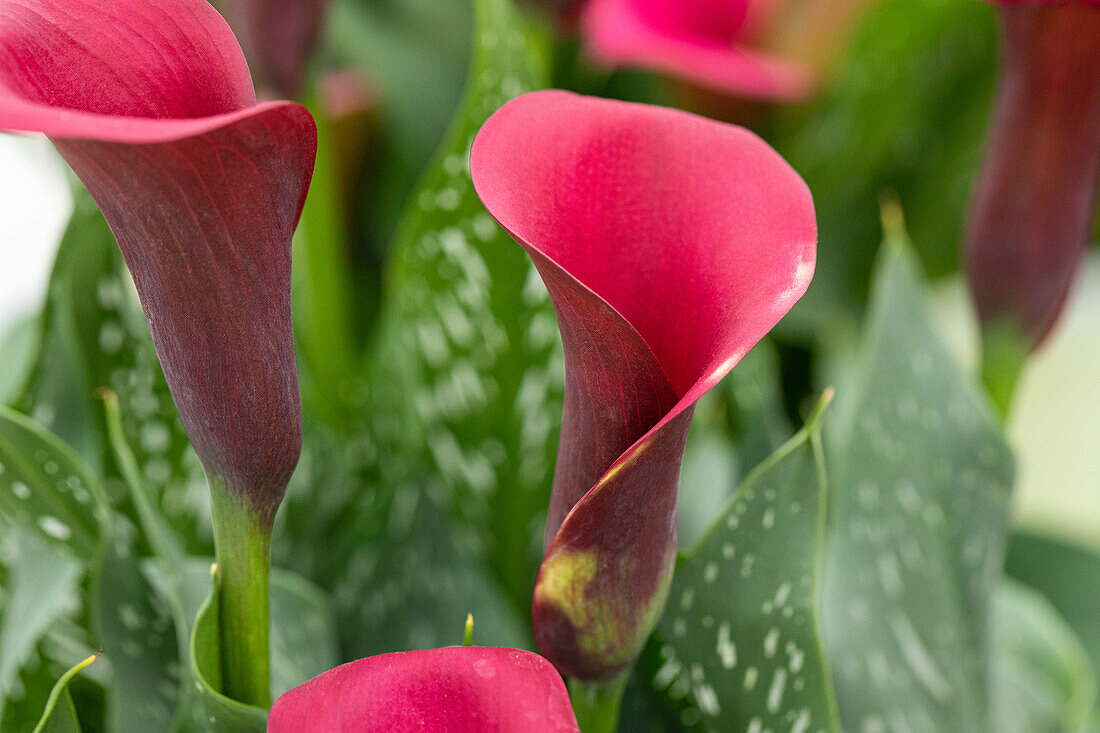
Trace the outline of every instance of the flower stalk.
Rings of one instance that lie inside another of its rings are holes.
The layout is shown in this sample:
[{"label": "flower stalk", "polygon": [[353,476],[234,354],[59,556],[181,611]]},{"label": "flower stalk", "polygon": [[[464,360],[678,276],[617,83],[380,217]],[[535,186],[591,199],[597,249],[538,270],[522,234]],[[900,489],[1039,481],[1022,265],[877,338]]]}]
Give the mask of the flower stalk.
[{"label": "flower stalk", "polygon": [[270,626],[269,593],[270,545],[271,523],[264,521],[240,494],[229,489],[224,481],[215,476],[209,476],[214,527],[217,579],[220,585],[219,623],[221,636],[220,642],[224,693],[235,700],[264,708],[271,706],[269,646]]},{"label": "flower stalk", "polygon": [[613,733],[617,731],[622,701],[629,675],[629,671],[607,681],[589,682],[578,680],[570,680],[568,686],[570,697],[581,733]]}]

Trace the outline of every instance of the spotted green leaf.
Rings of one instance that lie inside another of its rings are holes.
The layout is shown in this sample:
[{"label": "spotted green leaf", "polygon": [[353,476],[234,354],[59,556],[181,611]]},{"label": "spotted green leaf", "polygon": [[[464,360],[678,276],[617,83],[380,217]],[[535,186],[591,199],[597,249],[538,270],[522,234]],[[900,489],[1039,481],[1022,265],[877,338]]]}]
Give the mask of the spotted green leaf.
[{"label": "spotted green leaf", "polygon": [[993,689],[994,729],[1000,733],[1074,733],[1084,730],[1097,699],[1097,679],[1089,657],[1081,642],[1051,604],[1038,593],[1017,583],[1004,582],[996,596],[993,628],[995,647]]},{"label": "spotted green leaf", "polygon": [[685,723],[704,731],[837,731],[835,704],[821,644],[818,596],[820,555],[823,540],[826,486],[820,434],[821,406],[800,432],[746,477],[706,533],[679,565],[659,632],[663,640],[658,652],[661,662],[653,683],[675,701],[688,701],[681,715]]},{"label": "spotted green leaf", "polygon": [[983,396],[958,366],[931,325],[924,303],[920,274],[901,233],[892,232],[880,260],[874,284],[870,314],[862,342],[861,362],[849,386],[838,389],[837,419],[828,432],[833,487],[824,602],[826,640],[845,731],[980,731],[990,729],[990,644],[994,594],[999,584],[1006,540],[1008,499],[1014,473],[1013,460]]},{"label": "spotted green leaf", "polygon": [[393,401],[390,414],[403,415],[408,421],[401,437],[418,436],[403,452],[406,460],[425,461],[440,482],[435,500],[467,523],[487,542],[485,557],[510,590],[529,596],[531,573],[540,554],[542,529],[536,516],[545,509],[557,432],[553,417],[561,388],[559,336],[547,295],[526,255],[485,211],[472,187],[468,164],[469,146],[486,118],[509,99],[545,85],[544,61],[510,0],[477,0],[474,53],[465,98],[436,160],[413,195],[398,232],[384,304],[382,350],[377,354],[384,378],[375,381]]},{"label": "spotted green leaf", "polygon": [[72,449],[35,421],[8,408],[0,406],[0,514],[15,524],[35,532],[49,542],[79,558],[87,559],[93,557],[102,529],[108,525],[107,501],[99,480]]},{"label": "spotted green leaf", "polygon": [[[383,621],[394,638],[355,645],[360,652],[389,650],[397,646],[455,642],[450,629],[459,628],[468,611],[477,617],[514,615],[529,604],[531,581],[540,556],[542,524],[549,490],[562,388],[560,341],[546,292],[525,255],[482,208],[469,179],[468,156],[472,139],[487,117],[512,97],[545,85],[544,58],[511,0],[475,0],[474,51],[465,96],[440,151],[411,198],[398,232],[382,299],[382,307],[361,414],[367,416],[363,440],[373,461],[357,493],[335,505],[348,536],[377,539],[360,543],[335,565],[346,569],[339,602],[351,633],[373,633]],[[515,609],[492,610],[503,596],[492,588],[499,583]],[[418,578],[432,578],[455,587],[456,593],[437,594],[434,582]],[[404,610],[406,593],[415,597],[416,614]],[[308,491],[289,497],[315,507]],[[347,519],[346,506],[364,507],[362,514]],[[439,522],[421,519],[430,510]]]},{"label": "spotted green leaf", "polygon": [[68,689],[69,683],[78,673],[97,659],[99,654],[86,658],[66,671],[58,680],[51,692],[41,719],[34,729],[33,733],[80,733],[81,728],[73,701]]},{"label": "spotted green leaf", "polygon": [[144,573],[142,561],[128,544],[120,538],[107,544],[102,562],[95,570],[93,597],[96,635],[114,674],[106,692],[106,730],[115,733],[131,731],[171,731],[175,717],[181,688],[180,659],[171,607]]},{"label": "spotted green leaf", "polygon": [[141,472],[163,513],[188,541],[189,549],[200,553],[209,551],[208,511],[204,479],[172,401],[130,278],[111,232],[88,193],[81,187],[74,193],[74,211],[55,260],[41,322],[38,351],[29,384],[17,403],[21,411],[34,417],[74,448],[97,474],[112,478],[120,475],[108,442],[96,390],[107,386],[119,395],[125,431]]},{"label": "spotted green leaf", "polygon": [[[29,693],[22,672],[43,665],[40,645],[46,633],[59,618],[77,613],[80,605],[77,599],[79,582],[83,574],[81,563],[60,547],[24,530],[4,528],[3,560],[8,567],[5,578],[2,611],[0,618],[0,730],[27,728],[33,720],[18,720],[26,711],[13,710],[13,704],[23,702]],[[41,711],[40,707],[32,712],[37,716]]]}]

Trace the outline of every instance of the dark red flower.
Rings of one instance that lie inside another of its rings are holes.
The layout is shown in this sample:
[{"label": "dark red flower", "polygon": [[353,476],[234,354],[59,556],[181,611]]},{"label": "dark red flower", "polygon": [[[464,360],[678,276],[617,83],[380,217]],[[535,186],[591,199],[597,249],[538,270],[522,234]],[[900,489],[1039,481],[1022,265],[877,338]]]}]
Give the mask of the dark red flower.
[{"label": "dark red flower", "polygon": [[485,647],[454,647],[442,649],[392,653],[363,659],[337,667],[284,694],[273,705],[268,724],[268,733],[357,733],[366,731],[456,733],[580,733],[563,682],[554,668],[538,655],[522,650]]},{"label": "dark red flower", "polygon": [[296,97],[301,90],[306,68],[320,39],[328,7],[328,0],[220,0],[216,4],[223,8],[227,18],[235,30],[248,58],[264,83],[271,84],[283,96]]},{"label": "dark red flower", "polygon": [[1090,237],[1097,199],[1097,178],[1100,167],[1100,0],[1079,0],[1075,2],[1003,1],[998,9],[1002,26],[1002,53],[1000,77],[983,166],[971,207],[966,239],[967,274],[986,338],[1015,338],[1023,352],[1038,347],[1049,334],[1063,308],[1082,261]]},{"label": "dark red flower", "polygon": [[582,12],[582,23],[589,51],[596,60],[607,65],[645,68],[725,92],[768,99],[791,100],[806,96],[813,88],[808,70],[797,62],[776,57],[755,49],[747,42],[746,31],[752,0],[590,0]]},{"label": "dark red flower", "polygon": [[676,552],[676,498],[679,467],[694,403],[730,370],[803,294],[814,272],[817,228],[810,193],[801,179],[769,146],[747,130],[673,110],[552,92],[530,93],[507,104],[486,123],[473,144],[471,163],[474,186],[490,212],[530,254],[553,299],[565,348],[566,390],[562,433],[547,526],[547,547],[534,594],[534,631],[542,652],[568,675],[584,680],[612,677],[633,661],[663,608]]},{"label": "dark red flower", "polygon": [[270,522],[299,456],[301,439],[300,402],[290,320],[290,241],[310,179],[315,151],[315,127],[304,108],[288,103],[257,104],[246,62],[228,26],[205,0],[0,0],[0,129],[46,133],[88,188],[111,226],[134,279],[171,392],[193,444],[208,473],[226,483]]}]

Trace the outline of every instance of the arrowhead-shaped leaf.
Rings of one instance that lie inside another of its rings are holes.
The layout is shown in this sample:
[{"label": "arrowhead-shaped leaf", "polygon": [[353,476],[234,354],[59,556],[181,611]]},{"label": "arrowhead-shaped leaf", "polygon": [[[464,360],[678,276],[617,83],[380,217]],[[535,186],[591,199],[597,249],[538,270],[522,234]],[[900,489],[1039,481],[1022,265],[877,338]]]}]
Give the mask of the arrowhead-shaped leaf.
[{"label": "arrowhead-shaped leaf", "polygon": [[987,730],[990,723],[991,632],[994,594],[999,584],[1006,540],[1008,499],[1014,472],[1013,460],[984,399],[941,342],[924,308],[922,286],[913,257],[899,242],[891,241],[881,256],[863,343],[862,363],[849,386],[838,389],[837,420],[827,432],[833,480],[825,591],[825,632],[844,729]]},{"label": "arrowhead-shaped leaf", "polygon": [[820,578],[825,516],[826,480],[820,433],[823,404],[800,432],[744,480],[698,544],[685,556],[676,571],[668,607],[660,625],[660,665],[653,683],[677,704],[689,704],[680,717],[705,731],[762,730],[837,731],[836,705],[821,640]]}]

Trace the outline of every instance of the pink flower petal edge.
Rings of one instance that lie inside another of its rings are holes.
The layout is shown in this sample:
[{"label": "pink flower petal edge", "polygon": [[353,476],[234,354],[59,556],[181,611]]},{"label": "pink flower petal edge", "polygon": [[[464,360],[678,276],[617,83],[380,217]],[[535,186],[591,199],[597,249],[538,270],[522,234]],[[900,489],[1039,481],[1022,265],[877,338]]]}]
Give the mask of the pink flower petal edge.
[{"label": "pink flower petal edge", "polygon": [[738,40],[737,36],[747,11],[748,2],[719,2],[715,0],[692,0],[681,5],[682,0],[590,0],[583,11],[581,21],[588,50],[595,60],[605,65],[643,68],[676,77],[724,92],[779,101],[796,101],[809,95],[815,86],[809,70],[799,63],[754,50]]},{"label": "pink flower petal edge", "polygon": [[363,659],[334,668],[279,697],[272,708],[268,724],[268,733],[365,733],[369,731],[455,733],[579,733],[563,681],[552,665],[537,655],[523,650],[488,647],[454,647],[421,651],[391,653]]},{"label": "pink flower petal edge", "polygon": [[472,147],[471,168],[475,188],[489,211],[529,253],[551,294],[565,346],[566,390],[562,433],[547,526],[547,549],[536,586],[533,607],[536,638],[543,653],[567,675],[582,679],[604,679],[631,664],[662,610],[676,552],[675,503],[680,461],[694,403],[729,372],[802,296],[812,277],[816,256],[816,225],[811,196],[803,181],[768,145],[746,130],[674,110],[547,91],[525,95],[505,105],[483,126]]},{"label": "pink flower petal edge", "polygon": [[112,228],[135,282],[171,392],[193,444],[208,473],[226,482],[270,521],[301,451],[301,413],[290,320],[290,244],[312,173],[317,138],[312,119],[302,107],[288,103],[257,104],[242,51],[222,18],[204,0],[0,0],[0,129],[46,133],[86,185]]}]

